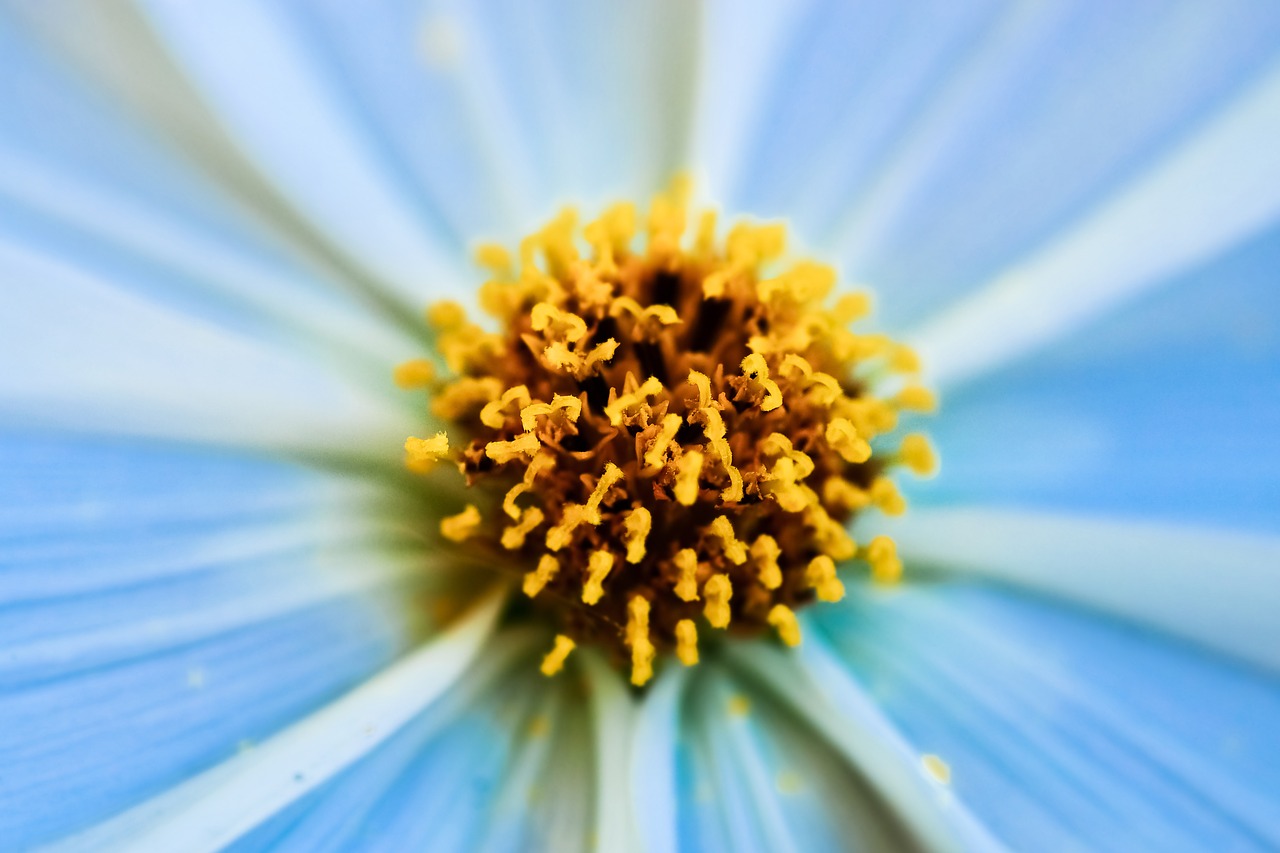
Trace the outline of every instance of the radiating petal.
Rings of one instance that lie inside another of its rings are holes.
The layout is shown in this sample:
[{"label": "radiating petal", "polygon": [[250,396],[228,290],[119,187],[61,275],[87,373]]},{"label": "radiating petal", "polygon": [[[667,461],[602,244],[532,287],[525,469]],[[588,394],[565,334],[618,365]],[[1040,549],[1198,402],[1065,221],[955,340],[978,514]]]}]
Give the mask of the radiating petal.
[{"label": "radiating petal", "polygon": [[335,242],[409,300],[419,296],[421,275],[461,278],[460,248],[438,239],[422,221],[402,184],[377,151],[376,132],[362,123],[277,4],[234,2],[220,4],[217,8],[158,0],[141,5],[157,34],[235,140],[276,188]]},{"label": "radiating petal", "polygon": [[431,625],[406,604],[432,583],[390,524],[395,517],[366,483],[260,457],[223,451],[89,438],[4,432],[0,439],[0,687],[0,833],[8,844],[24,848],[97,822],[235,754],[238,746],[262,738],[346,690],[399,655]]},{"label": "radiating petal", "polygon": [[52,242],[61,250],[137,271],[135,287],[147,296],[220,321],[258,326],[267,318],[276,326],[318,332],[330,339],[376,351],[392,325],[417,332],[417,310],[389,303],[388,296],[306,227],[247,164],[168,61],[132,7],[58,0],[45,4],[22,4],[0,10],[0,40],[6,61],[5,96],[0,102],[0,187],[5,195],[0,224],[34,245]]},{"label": "radiating petal", "polygon": [[408,418],[385,397],[321,372],[303,354],[235,333],[131,295],[102,276],[75,269],[64,262],[0,242],[0,276],[9,292],[0,319],[0,419],[8,423],[293,447],[362,449],[397,446]]},{"label": "radiating petal", "polygon": [[642,825],[647,825],[654,817],[649,814],[637,815],[634,810],[635,801],[626,795],[632,788],[632,749],[635,742],[636,714],[633,699],[619,674],[597,655],[588,653],[580,655],[584,675],[591,680],[591,719],[595,738],[594,749],[596,787],[594,849],[624,852],[637,848]]},{"label": "radiating petal", "polygon": [[[1254,81],[1276,57],[1280,15],[1269,3],[1242,3],[1152,8],[1070,7],[987,3],[894,5],[834,3],[793,4],[783,22],[765,14],[739,14],[738,4],[712,7],[706,103],[752,103],[747,131],[732,123],[726,131],[747,143],[724,192],[729,206],[794,219],[802,236],[836,254],[851,276],[876,284],[882,298],[882,316],[893,328],[919,319],[1027,257],[1064,228],[1083,221],[1158,160],[1198,133],[1200,125]],[[771,31],[724,42],[730,49],[714,50],[732,15],[738,29]],[[700,147],[719,158],[728,145],[713,131]],[[735,60],[738,45],[764,47],[759,62]],[[1264,153],[1263,133],[1249,152]]]},{"label": "radiating petal", "polygon": [[[886,804],[878,787],[887,781],[876,778],[876,768],[852,766],[784,704],[750,677],[731,678],[714,664],[706,662],[689,684],[681,706],[681,734],[677,742],[677,806],[682,846],[699,850],[913,850],[927,837],[936,846],[957,846],[932,832],[937,826],[918,827],[903,822],[908,818]],[[930,810],[919,806],[910,809],[912,818]]]},{"label": "radiating petal", "polygon": [[1012,849],[1040,848],[1048,841],[1064,849],[1111,850],[1273,849],[1280,837],[1274,802],[1280,791],[1274,723],[1280,708],[1280,686],[1273,677],[1105,617],[997,588],[954,582],[878,592],[857,588],[843,607],[815,608],[806,626],[834,651],[843,665],[829,667],[814,683],[831,686],[844,677],[870,694],[919,753],[938,755],[949,767],[953,795]]},{"label": "radiating petal", "polygon": [[397,661],[350,692],[254,748],[69,841],[72,847],[103,849],[146,849],[219,850],[247,833],[374,750],[439,698],[466,669],[491,629],[502,599],[495,594],[476,606],[439,637]]},{"label": "radiating petal", "polygon": [[1156,160],[1094,212],[992,282],[942,312],[912,336],[939,383],[954,385],[1006,363],[1066,334],[1145,290],[1172,280],[1180,272],[1208,260],[1268,228],[1280,215],[1280,164],[1267,141],[1280,129],[1280,67],[1277,63],[1170,153]]},{"label": "radiating petal", "polygon": [[884,527],[896,537],[903,559],[920,566],[1010,581],[1093,606],[1197,641],[1274,670],[1280,670],[1280,625],[1274,615],[1280,611],[1280,536],[1264,536],[1091,517],[1071,517],[1000,508],[960,507],[916,510]]},{"label": "radiating petal", "polygon": [[1246,245],[1170,283],[1114,315],[1037,354],[943,396],[943,414],[924,425],[940,449],[943,476],[909,486],[908,495],[917,505],[1006,504],[1032,509],[1118,515],[1280,533],[1280,482],[1268,473],[1280,470],[1280,394],[1280,290],[1275,287],[1275,271],[1280,265],[1280,228],[1273,227]]}]

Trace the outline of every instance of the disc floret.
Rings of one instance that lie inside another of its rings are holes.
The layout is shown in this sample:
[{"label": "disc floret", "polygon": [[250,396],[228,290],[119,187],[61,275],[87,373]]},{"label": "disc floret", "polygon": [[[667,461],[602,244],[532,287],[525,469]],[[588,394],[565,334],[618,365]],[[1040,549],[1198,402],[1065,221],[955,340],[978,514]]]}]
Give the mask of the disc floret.
[{"label": "disc floret", "polygon": [[853,514],[870,506],[897,515],[906,505],[886,471],[897,465],[925,475],[936,463],[925,438],[910,435],[882,453],[871,443],[896,428],[902,410],[932,411],[933,396],[913,380],[918,361],[909,349],[881,335],[855,333],[849,326],[869,313],[870,299],[857,292],[832,300],[835,270],[808,260],[784,264],[785,230],[781,225],[738,223],[718,242],[715,212],[703,212],[686,243],[687,193],[681,186],[657,198],[648,213],[642,241],[635,207],[619,203],[580,230],[570,209],[521,243],[517,260],[498,247],[485,246],[478,255],[494,276],[480,291],[482,307],[499,322],[496,333],[471,323],[458,305],[444,302],[427,312],[445,370],[441,379],[421,360],[396,371],[401,384],[432,387],[432,410],[449,431],[406,440],[406,464],[419,473],[450,459],[477,491],[477,500],[439,525],[444,538],[491,550],[524,567],[522,591],[554,621],[558,635],[542,666],[546,674],[556,673],[577,644],[601,645],[629,663],[634,684],[650,679],[657,654],[670,651],[685,665],[697,663],[700,632],[775,633],[788,646],[801,642],[795,610],[813,600],[837,601],[845,594],[836,563],[861,557],[877,581],[894,582],[902,571],[892,540],[880,536],[861,548],[846,531]]}]

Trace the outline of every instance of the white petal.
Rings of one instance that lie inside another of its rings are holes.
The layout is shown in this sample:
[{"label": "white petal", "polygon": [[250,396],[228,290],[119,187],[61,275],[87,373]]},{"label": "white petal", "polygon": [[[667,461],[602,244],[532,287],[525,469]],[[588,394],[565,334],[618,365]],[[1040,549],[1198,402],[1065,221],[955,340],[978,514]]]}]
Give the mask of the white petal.
[{"label": "white petal", "polygon": [[1280,624],[1274,616],[1280,609],[1280,538],[1148,523],[1055,515],[997,508],[917,509],[883,527],[897,538],[905,562],[1014,582],[1131,618],[1271,668],[1280,668]]},{"label": "white petal", "polygon": [[1193,137],[1155,165],[1077,227],[979,291],[946,310],[911,336],[939,384],[955,385],[1005,363],[1067,333],[1114,306],[1168,280],[1171,275],[1247,238],[1280,215],[1280,163],[1268,142],[1280,127],[1280,68],[1274,68]]}]

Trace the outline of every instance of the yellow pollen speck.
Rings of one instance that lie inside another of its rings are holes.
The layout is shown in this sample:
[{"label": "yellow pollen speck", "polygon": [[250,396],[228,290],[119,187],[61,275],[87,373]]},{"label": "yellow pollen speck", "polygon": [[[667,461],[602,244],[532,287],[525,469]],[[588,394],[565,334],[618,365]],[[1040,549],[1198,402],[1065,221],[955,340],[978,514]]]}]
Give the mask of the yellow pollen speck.
[{"label": "yellow pollen speck", "polygon": [[689,602],[698,600],[697,579],[698,560],[696,550],[687,547],[676,553],[674,560],[675,565],[680,571],[680,576],[675,586],[675,593],[682,601]]},{"label": "yellow pollen speck", "polygon": [[566,659],[576,646],[575,642],[570,638],[564,635],[557,635],[552,649],[544,658],[541,665],[542,674],[549,677],[560,672]]},{"label": "yellow pollen speck", "polygon": [[625,531],[625,540],[627,547],[626,561],[630,563],[638,563],[644,558],[646,551],[645,540],[650,531],[652,523],[652,516],[648,509],[639,506],[631,512],[624,521]]},{"label": "yellow pollen speck", "polygon": [[677,656],[683,665],[688,666],[696,665],[699,660],[697,641],[697,631],[695,623],[690,619],[680,619],[676,626],[675,632],[677,644]]},{"label": "yellow pollen speck", "polygon": [[632,671],[631,680],[634,685],[641,686],[651,679],[653,674],[652,666],[656,651],[649,636],[649,624],[650,602],[641,596],[633,596],[628,605],[627,643],[632,651]]},{"label": "yellow pollen speck", "polygon": [[480,525],[482,520],[478,507],[468,504],[462,513],[442,519],[440,523],[440,532],[447,539],[454,542],[461,543],[474,534]]},{"label": "yellow pollen speck", "polygon": [[730,697],[728,704],[728,712],[731,716],[738,717],[744,717],[750,713],[751,705],[750,700],[740,694]]},{"label": "yellow pollen speck", "polygon": [[768,623],[774,627],[783,643],[792,647],[798,646],[801,641],[801,632],[794,612],[784,604],[776,604],[770,611],[767,618]]},{"label": "yellow pollen speck", "polygon": [[583,587],[582,601],[589,605],[595,605],[603,595],[603,582],[614,565],[614,556],[606,551],[593,551],[589,559],[589,572],[587,580]]},{"label": "yellow pollen speck", "polygon": [[549,554],[543,554],[535,570],[526,573],[523,583],[523,592],[529,597],[534,597],[554,578],[560,567],[557,559]]},{"label": "yellow pollen speck", "polygon": [[836,567],[830,556],[821,555],[812,559],[806,570],[806,581],[816,592],[820,600],[828,602],[838,602],[844,597],[845,590],[843,585],[836,575]]},{"label": "yellow pollen speck", "polygon": [[424,359],[414,359],[398,365],[393,372],[393,378],[398,387],[405,389],[427,388],[435,378],[435,369],[431,362]]},{"label": "yellow pollen speck", "polygon": [[655,197],[647,210],[618,203],[584,224],[569,207],[513,247],[478,245],[475,258],[486,270],[476,298],[496,323],[473,321],[458,302],[438,302],[426,311],[434,351],[394,368],[398,386],[422,390],[443,431],[405,440],[404,464],[434,488],[455,473],[487,498],[438,523],[441,535],[488,559],[506,552],[531,606],[512,609],[513,618],[547,618],[558,636],[542,667],[548,674],[561,670],[574,644],[605,646],[606,658],[629,660],[633,684],[651,682],[659,650],[691,666],[700,658],[699,632],[732,628],[734,637],[774,633],[787,646],[801,642],[798,609],[812,600],[837,601],[846,593],[835,566],[860,557],[877,583],[896,582],[903,570],[892,541],[881,536],[861,548],[848,533],[857,514],[871,508],[897,515],[907,505],[891,477],[935,472],[937,459],[924,436],[894,434],[911,413],[934,411],[938,400],[921,384],[916,353],[886,335],[850,326],[870,313],[871,295],[836,291],[837,271],[815,260],[788,257],[787,229],[777,223],[737,222],[720,229],[715,210],[691,208],[692,183],[683,178]]},{"label": "yellow pollen speck", "polygon": [[951,771],[949,765],[938,756],[934,754],[926,754],[921,757],[921,763],[926,773],[932,778],[938,782],[945,785],[949,785],[951,780]]},{"label": "yellow pollen speck", "polygon": [[703,592],[706,602],[703,613],[712,627],[724,629],[729,625],[731,616],[729,603],[733,593],[732,585],[728,576],[721,574],[717,574],[710,577],[704,586]]}]

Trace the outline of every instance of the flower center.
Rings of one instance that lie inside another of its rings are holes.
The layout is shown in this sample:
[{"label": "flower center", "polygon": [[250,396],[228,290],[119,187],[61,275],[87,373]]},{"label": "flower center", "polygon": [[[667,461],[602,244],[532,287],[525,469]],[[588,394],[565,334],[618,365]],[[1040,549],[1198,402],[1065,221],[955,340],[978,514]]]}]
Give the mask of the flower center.
[{"label": "flower center", "polygon": [[636,251],[637,213],[631,204],[617,204],[578,232],[574,211],[566,211],[520,244],[518,264],[500,247],[482,247],[479,260],[495,274],[479,293],[482,305],[501,325],[495,334],[470,323],[456,303],[437,304],[427,313],[447,375],[437,381],[430,361],[412,361],[396,370],[401,386],[433,388],[432,409],[449,430],[405,441],[408,467],[423,472],[442,459],[454,461],[478,499],[440,524],[442,536],[523,566],[522,592],[555,623],[558,635],[541,668],[551,676],[579,643],[597,644],[630,664],[632,682],[641,686],[652,676],[655,654],[671,650],[686,665],[697,663],[699,633],[720,630],[748,636],[772,630],[789,646],[801,641],[794,610],[814,600],[837,601],[845,594],[836,563],[861,558],[878,581],[893,582],[902,572],[893,541],[879,536],[860,548],[845,530],[854,513],[868,507],[901,514],[906,505],[886,471],[899,464],[927,474],[935,462],[923,436],[908,435],[888,451],[871,442],[896,428],[901,410],[931,411],[933,396],[910,379],[918,367],[913,352],[881,335],[856,334],[848,327],[869,312],[869,297],[856,293],[829,299],[837,278],[832,268],[806,260],[784,263],[784,226],[738,223],[719,242],[714,211],[701,212],[691,238],[686,240],[687,187],[679,183],[648,210],[644,251]]}]

